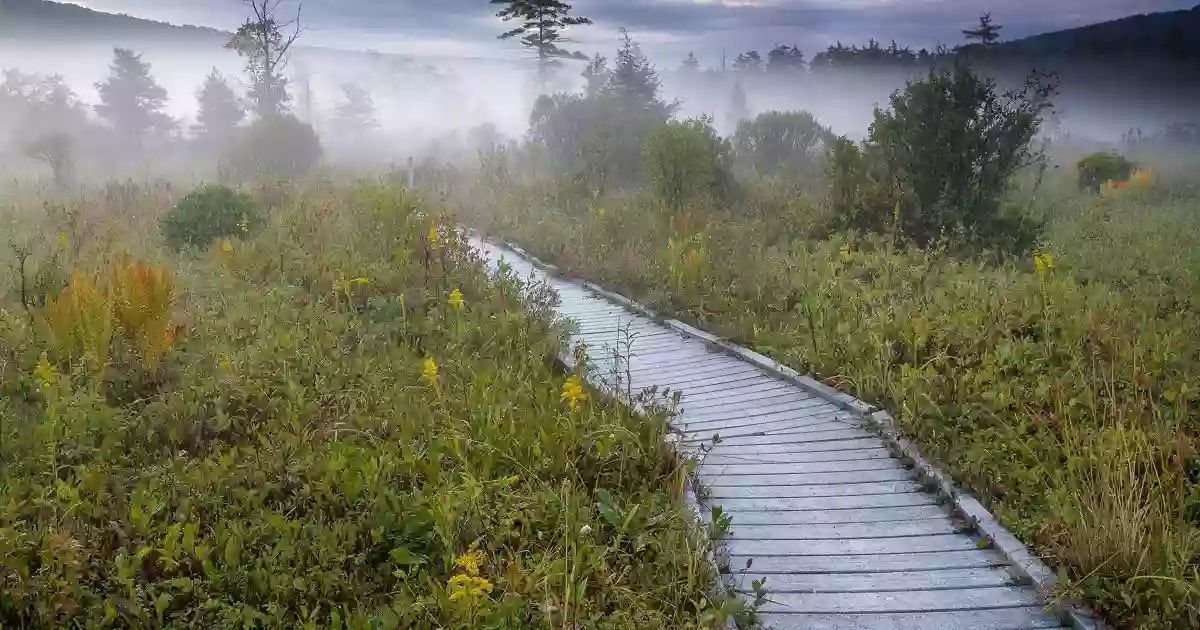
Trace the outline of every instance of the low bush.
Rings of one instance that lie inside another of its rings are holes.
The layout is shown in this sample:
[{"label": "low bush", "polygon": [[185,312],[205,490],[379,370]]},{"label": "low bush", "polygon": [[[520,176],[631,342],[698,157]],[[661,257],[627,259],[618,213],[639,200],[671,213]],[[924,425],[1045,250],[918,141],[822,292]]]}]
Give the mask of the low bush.
[{"label": "low bush", "polygon": [[1106,182],[1122,182],[1128,180],[1136,167],[1134,163],[1123,156],[1114,152],[1096,152],[1083,157],[1077,162],[1078,182],[1080,189],[1098,192]]},{"label": "low bush", "polygon": [[263,223],[262,213],[257,203],[248,195],[224,185],[208,184],[188,194],[161,219],[161,228],[169,247],[178,250],[184,247],[205,248],[219,238],[250,235],[257,231]]},{"label": "low bush", "polygon": [[949,70],[933,72],[892,95],[889,109],[876,109],[868,138],[857,151],[851,151],[844,140],[836,142],[831,153],[835,202],[843,206],[843,227],[876,231],[887,230],[922,247],[944,240],[955,249],[974,251],[991,249],[1018,254],[1026,253],[1036,242],[1040,226],[1029,217],[1020,215],[1004,204],[1004,195],[1011,190],[1015,175],[1024,169],[1044,165],[1044,156],[1032,145],[1042,119],[1048,88],[1032,82],[1022,90],[998,93],[995,83],[960,64]]},{"label": "low bush", "polygon": [[702,196],[717,199],[727,198],[732,186],[730,143],[718,135],[706,118],[667,122],[649,135],[645,141],[642,153],[644,166],[650,189],[669,209],[677,211],[686,203]]}]

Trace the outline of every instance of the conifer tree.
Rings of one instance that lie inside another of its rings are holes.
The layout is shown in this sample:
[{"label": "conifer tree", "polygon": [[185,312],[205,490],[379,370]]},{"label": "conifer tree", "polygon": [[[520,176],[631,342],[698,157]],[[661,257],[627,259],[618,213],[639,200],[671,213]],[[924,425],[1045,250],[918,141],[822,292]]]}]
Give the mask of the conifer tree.
[{"label": "conifer tree", "polygon": [[127,49],[115,48],[109,78],[96,84],[101,102],[95,106],[96,113],[108,122],[114,130],[136,145],[140,145],[151,131],[168,132],[174,128],[176,122],[162,111],[167,102],[167,92],[151,77],[149,64],[141,60],[141,55]]},{"label": "conifer tree", "polygon": [[245,118],[246,113],[233,89],[214,66],[197,93],[198,108],[197,121],[191,128],[196,137],[211,141],[221,141],[228,137]]},{"label": "conifer tree", "polygon": [[991,46],[999,40],[999,32],[1003,27],[992,22],[992,18],[990,12],[981,14],[978,27],[974,29],[967,29],[962,31],[968,41],[975,41],[985,46]]},{"label": "conifer tree", "polygon": [[520,38],[520,43],[536,55],[538,76],[544,91],[550,69],[559,65],[562,58],[586,59],[580,52],[563,49],[560,44],[572,41],[563,36],[563,31],[571,26],[592,24],[591,19],[571,15],[572,5],[558,0],[491,0],[492,4],[505,5],[496,15],[503,21],[517,21],[520,25],[500,35],[500,39]]}]

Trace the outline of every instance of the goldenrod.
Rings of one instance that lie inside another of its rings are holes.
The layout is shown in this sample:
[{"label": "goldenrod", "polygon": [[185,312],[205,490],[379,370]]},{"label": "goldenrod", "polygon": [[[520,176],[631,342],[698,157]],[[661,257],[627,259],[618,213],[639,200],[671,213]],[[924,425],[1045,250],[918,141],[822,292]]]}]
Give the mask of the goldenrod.
[{"label": "goldenrod", "polygon": [[587,394],[583,387],[582,380],[579,375],[572,375],[565,380],[561,395],[561,399],[569,405],[570,409],[574,410],[582,403],[587,400]]},{"label": "goldenrod", "polygon": [[437,363],[431,358],[426,358],[423,363],[422,372],[422,377],[430,386],[436,386],[438,382],[438,376],[439,372]]},{"label": "goldenrod", "polygon": [[450,308],[454,310],[461,310],[464,306],[464,302],[463,295],[459,289],[455,288],[450,293],[447,301]]},{"label": "goldenrod", "polygon": [[1036,273],[1040,276],[1046,275],[1049,271],[1055,267],[1053,255],[1049,252],[1039,252],[1034,254],[1034,261]]}]

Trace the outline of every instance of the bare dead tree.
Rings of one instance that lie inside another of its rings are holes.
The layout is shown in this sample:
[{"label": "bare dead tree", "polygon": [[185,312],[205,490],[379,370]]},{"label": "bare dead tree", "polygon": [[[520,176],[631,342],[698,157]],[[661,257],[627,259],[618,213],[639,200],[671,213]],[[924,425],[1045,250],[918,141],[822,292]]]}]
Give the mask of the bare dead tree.
[{"label": "bare dead tree", "polygon": [[261,117],[278,114],[286,109],[291,99],[287,91],[287,79],[283,74],[291,57],[291,49],[304,30],[300,21],[302,5],[298,6],[294,17],[285,21],[278,17],[283,0],[243,0],[252,13],[225,46],[234,50],[247,60],[246,72],[250,81],[249,96],[254,103],[257,114]]}]

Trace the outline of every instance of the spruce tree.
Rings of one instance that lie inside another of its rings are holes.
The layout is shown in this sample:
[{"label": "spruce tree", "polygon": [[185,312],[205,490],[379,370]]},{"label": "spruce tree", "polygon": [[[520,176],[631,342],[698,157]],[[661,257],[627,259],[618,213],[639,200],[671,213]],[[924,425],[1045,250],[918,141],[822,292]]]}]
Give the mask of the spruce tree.
[{"label": "spruce tree", "polygon": [[198,108],[197,121],[192,127],[193,134],[207,141],[222,141],[228,137],[246,117],[246,113],[233,89],[214,66],[197,93]]},{"label": "spruce tree", "polygon": [[610,72],[608,68],[608,61],[603,55],[596,54],[594,58],[589,62],[582,73],[582,77],[586,80],[585,93],[589,96],[595,96],[601,93],[609,80]]},{"label": "spruce tree", "polygon": [[622,46],[616,53],[613,70],[610,74],[607,90],[615,99],[620,108],[626,113],[643,113],[662,122],[668,119],[676,109],[675,105],[664,102],[659,95],[661,80],[655,68],[626,30],[622,29]]},{"label": "spruce tree", "polygon": [[535,53],[537,61],[537,70],[541,86],[544,91],[550,69],[560,64],[559,58],[587,59],[581,52],[565,50],[560,44],[572,41],[562,36],[563,31],[570,26],[592,24],[589,18],[569,15],[574,7],[560,0],[490,0],[492,4],[506,5],[495,15],[504,21],[517,21],[520,25],[500,35],[500,39],[519,37],[522,45]]},{"label": "spruce tree", "polygon": [[695,52],[689,52],[682,63],[681,69],[687,72],[693,72],[698,71],[700,65],[698,60],[694,53]]},{"label": "spruce tree", "polygon": [[167,92],[151,77],[149,64],[141,60],[141,55],[127,49],[115,48],[109,79],[96,84],[101,103],[94,107],[98,115],[109,122],[113,129],[136,145],[140,145],[151,131],[167,132],[174,127],[175,121],[162,111],[167,101]]},{"label": "spruce tree", "polygon": [[999,40],[999,32],[1003,27],[992,22],[991,12],[982,14],[979,18],[980,22],[978,27],[974,29],[967,29],[962,31],[968,41],[975,41],[985,46],[991,46]]},{"label": "spruce tree", "polygon": [[806,64],[803,52],[795,46],[777,45],[768,53],[766,72],[780,74],[804,72]]}]

